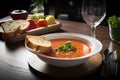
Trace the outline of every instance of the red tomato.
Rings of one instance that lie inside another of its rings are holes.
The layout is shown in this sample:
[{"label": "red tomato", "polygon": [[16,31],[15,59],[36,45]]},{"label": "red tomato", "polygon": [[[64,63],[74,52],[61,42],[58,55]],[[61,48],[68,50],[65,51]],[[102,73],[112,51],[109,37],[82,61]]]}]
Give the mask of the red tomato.
[{"label": "red tomato", "polygon": [[31,19],[27,20],[30,22],[29,28],[26,30],[29,30],[37,28],[36,25],[35,21]]},{"label": "red tomato", "polygon": [[43,19],[39,19],[36,23],[37,27],[46,27],[47,25],[47,20]]}]

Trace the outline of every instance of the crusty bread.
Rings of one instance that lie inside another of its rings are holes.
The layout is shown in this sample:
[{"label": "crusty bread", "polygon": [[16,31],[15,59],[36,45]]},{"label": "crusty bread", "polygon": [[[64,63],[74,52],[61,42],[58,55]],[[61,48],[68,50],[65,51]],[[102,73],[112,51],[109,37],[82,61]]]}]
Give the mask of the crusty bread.
[{"label": "crusty bread", "polygon": [[50,52],[51,48],[51,43],[49,39],[44,36],[38,36],[30,35],[26,35],[25,42],[26,45],[35,52],[40,53],[46,53]]},{"label": "crusty bread", "polygon": [[5,22],[1,24],[1,25],[3,29],[3,38],[6,40],[10,40],[16,36],[16,34],[20,34],[25,32],[29,26],[30,23],[26,20],[11,20],[6,22]]},{"label": "crusty bread", "polygon": [[29,21],[25,20],[16,20],[16,23],[19,24],[20,28],[19,27],[19,32],[20,34],[25,32],[28,28],[30,24]]},{"label": "crusty bread", "polygon": [[13,38],[16,34],[17,32],[18,34],[19,28],[18,24],[14,21],[10,20],[12,21],[8,21],[1,24],[1,25],[3,29],[3,37],[5,40],[9,40]]}]

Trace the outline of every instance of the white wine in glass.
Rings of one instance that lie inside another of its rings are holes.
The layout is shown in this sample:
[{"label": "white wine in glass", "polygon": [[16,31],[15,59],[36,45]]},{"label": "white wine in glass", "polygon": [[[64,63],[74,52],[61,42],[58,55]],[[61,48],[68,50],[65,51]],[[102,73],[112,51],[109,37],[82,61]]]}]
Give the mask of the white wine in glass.
[{"label": "white wine in glass", "polygon": [[85,22],[90,26],[91,26],[91,36],[95,38],[96,37],[95,34],[96,27],[103,21],[106,15],[106,5],[105,0],[83,0],[81,12],[82,14],[82,16]]}]

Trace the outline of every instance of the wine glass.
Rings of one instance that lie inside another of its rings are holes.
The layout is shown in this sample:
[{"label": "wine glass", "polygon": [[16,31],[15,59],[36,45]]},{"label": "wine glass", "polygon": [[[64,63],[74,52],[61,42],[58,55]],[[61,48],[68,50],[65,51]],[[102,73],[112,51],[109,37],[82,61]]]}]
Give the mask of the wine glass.
[{"label": "wine glass", "polygon": [[95,38],[96,37],[95,33],[96,27],[97,26],[103,21],[106,15],[106,4],[104,0],[83,0],[81,12],[82,14],[82,16],[85,22],[90,26],[91,26],[91,36]]}]

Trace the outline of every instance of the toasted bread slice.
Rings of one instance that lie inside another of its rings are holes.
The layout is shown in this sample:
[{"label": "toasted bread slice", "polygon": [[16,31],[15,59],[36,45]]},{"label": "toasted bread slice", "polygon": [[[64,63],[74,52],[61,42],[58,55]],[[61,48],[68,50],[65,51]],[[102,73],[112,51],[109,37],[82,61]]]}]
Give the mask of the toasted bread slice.
[{"label": "toasted bread slice", "polygon": [[49,39],[44,36],[38,36],[30,35],[26,35],[25,42],[25,43],[27,46],[28,47],[34,51],[34,52],[41,53],[49,53],[51,50],[51,43]]},{"label": "toasted bread slice", "polygon": [[19,32],[20,34],[25,32],[28,28],[30,24],[29,21],[25,20],[16,20],[16,23],[19,25],[20,29],[19,27]]},{"label": "toasted bread slice", "polygon": [[16,34],[16,32],[17,34],[19,30],[19,26],[15,21],[11,20],[12,21],[8,21],[6,22],[1,24],[1,25],[3,29],[3,37],[5,40],[9,40],[13,38]]},{"label": "toasted bread slice", "polygon": [[25,20],[12,20],[5,22],[1,24],[1,25],[3,29],[3,38],[6,40],[10,40],[16,36],[16,34],[20,34],[25,32],[28,28],[30,24],[29,21]]}]

